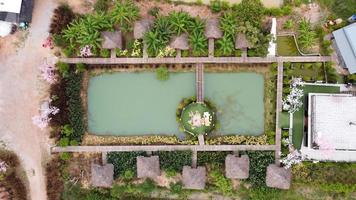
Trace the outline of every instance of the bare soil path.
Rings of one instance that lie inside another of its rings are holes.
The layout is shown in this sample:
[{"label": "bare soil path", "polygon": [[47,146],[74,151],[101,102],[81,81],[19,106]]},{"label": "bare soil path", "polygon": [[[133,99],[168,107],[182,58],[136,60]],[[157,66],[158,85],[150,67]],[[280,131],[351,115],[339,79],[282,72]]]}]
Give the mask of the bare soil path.
[{"label": "bare soil path", "polygon": [[[8,46],[5,50],[3,45],[0,49],[0,130],[0,140],[10,149],[17,153],[26,172],[29,182],[28,187],[29,191],[29,195],[32,200],[46,200],[46,187],[43,166],[49,153],[50,140],[48,138],[48,130],[41,130],[32,124],[32,116],[37,115],[40,103],[46,95],[46,90],[48,86],[39,78],[39,72],[38,68],[43,61],[45,57],[50,57],[50,51],[41,47],[42,43],[48,35],[48,28],[55,4],[52,0],[36,0],[33,15],[33,21],[27,35],[22,44],[15,52],[16,47]],[[2,41],[12,39],[3,37]]]}]

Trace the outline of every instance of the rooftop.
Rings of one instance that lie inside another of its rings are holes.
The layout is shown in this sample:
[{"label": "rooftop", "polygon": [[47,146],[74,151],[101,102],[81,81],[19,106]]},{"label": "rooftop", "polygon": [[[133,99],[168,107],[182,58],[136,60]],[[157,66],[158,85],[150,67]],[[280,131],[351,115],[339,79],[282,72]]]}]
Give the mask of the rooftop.
[{"label": "rooftop", "polygon": [[213,19],[209,19],[206,23],[205,31],[204,33],[207,39],[208,38],[212,38],[217,39],[222,37],[222,32],[219,26],[219,20],[215,18]]},{"label": "rooftop", "polygon": [[175,49],[184,50],[188,50],[189,48],[188,39],[188,35],[186,34],[182,34],[179,36],[177,36],[172,39],[170,45],[171,48]]},{"label": "rooftop", "polygon": [[147,19],[141,19],[143,20],[136,21],[134,25],[134,38],[137,39],[141,39],[143,38],[145,33],[149,30],[153,23],[153,20]]},{"label": "rooftop", "polygon": [[161,172],[160,173],[159,157],[157,156],[143,157],[145,156],[138,156],[137,159],[137,177],[140,178],[154,178],[158,176],[160,176]]},{"label": "rooftop", "polygon": [[32,20],[33,0],[0,0],[0,20],[14,23],[25,22],[31,22]]},{"label": "rooftop", "polygon": [[235,43],[235,48],[238,49],[250,48],[251,46],[250,42],[247,40],[246,35],[242,33],[238,33],[236,36]]},{"label": "rooftop", "polygon": [[290,188],[291,180],[291,171],[290,169],[286,169],[282,167],[280,167],[274,164],[270,164],[267,168],[266,179],[266,185],[269,187],[281,189],[288,189]]},{"label": "rooftop", "polygon": [[320,143],[319,146],[320,149],[326,148],[333,149],[339,149],[356,150],[356,97],[349,94],[340,94],[336,95],[330,94],[320,94],[310,93],[309,97],[311,101],[309,105],[311,110],[311,123],[310,123],[312,138],[313,136],[312,142]]},{"label": "rooftop", "polygon": [[356,23],[352,24],[338,30],[334,31],[333,34],[336,43],[338,47],[339,52],[345,64],[345,67],[347,67],[350,73],[356,73],[356,36],[355,38],[356,32]]},{"label": "rooftop", "polygon": [[206,171],[205,167],[201,167],[193,168],[189,166],[184,166],[183,169],[183,184],[185,188],[190,189],[203,189],[205,188],[206,178]]},{"label": "rooftop", "polygon": [[247,179],[249,176],[249,158],[247,155],[243,155],[240,157],[230,154],[226,156],[225,163],[225,170],[226,176],[227,178],[238,179]]},{"label": "rooftop", "polygon": [[102,44],[102,48],[107,49],[111,49],[120,48],[121,50],[122,46],[122,38],[121,31],[116,31],[112,32],[108,31],[103,31],[101,34],[101,35],[103,39]]},{"label": "rooftop", "polygon": [[96,164],[92,164],[91,169],[91,182],[94,187],[111,187],[113,182],[114,170],[114,166],[111,164],[107,164],[103,166]]}]

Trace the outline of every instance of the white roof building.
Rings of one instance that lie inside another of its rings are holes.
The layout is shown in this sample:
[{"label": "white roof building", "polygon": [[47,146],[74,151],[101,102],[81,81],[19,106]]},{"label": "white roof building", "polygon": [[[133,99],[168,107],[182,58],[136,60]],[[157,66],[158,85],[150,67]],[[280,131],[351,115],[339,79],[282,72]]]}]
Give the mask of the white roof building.
[{"label": "white roof building", "polygon": [[306,140],[306,146],[302,146],[301,152],[310,159],[321,160],[344,161],[356,161],[356,96],[352,96],[351,94],[331,94],[309,93],[308,102],[308,133],[304,140]]},{"label": "white roof building", "polygon": [[22,0],[0,0],[0,12],[7,12],[16,13],[20,13],[21,9]]}]

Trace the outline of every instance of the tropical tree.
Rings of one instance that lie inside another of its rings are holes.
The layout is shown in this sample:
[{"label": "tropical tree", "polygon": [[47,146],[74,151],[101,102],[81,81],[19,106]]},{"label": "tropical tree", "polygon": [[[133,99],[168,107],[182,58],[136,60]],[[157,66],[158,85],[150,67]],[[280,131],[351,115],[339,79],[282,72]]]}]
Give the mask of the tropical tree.
[{"label": "tropical tree", "polygon": [[119,0],[115,5],[115,6],[111,14],[112,17],[115,21],[120,27],[122,31],[128,32],[132,30],[132,25],[139,17],[139,8],[135,5],[133,1],[129,0]]},{"label": "tropical tree", "polygon": [[316,40],[316,32],[313,30],[312,29],[310,21],[309,21],[304,18],[300,21],[299,25],[298,34],[298,41],[302,48],[304,49],[308,49],[310,48],[315,44]]},{"label": "tropical tree", "polygon": [[196,32],[192,32],[189,36],[189,42],[191,46],[193,51],[193,55],[199,56],[205,53],[208,47],[207,42],[207,40],[204,34],[204,32],[198,31],[194,31]]},{"label": "tropical tree", "polygon": [[265,10],[260,0],[242,0],[241,3],[238,4],[233,7],[234,13],[236,13],[236,18],[238,21],[245,22],[249,22],[254,26],[260,26],[261,22],[262,18],[263,20],[264,10]]},{"label": "tropical tree", "polygon": [[160,40],[159,32],[156,30],[152,30],[145,33],[144,40],[147,45],[147,50],[149,55],[157,55],[159,51],[164,45],[165,44],[164,41]]},{"label": "tropical tree", "polygon": [[220,18],[220,27],[222,31],[223,31],[226,36],[234,38],[236,33],[236,29],[238,22],[237,24],[236,15],[232,12],[225,12]]},{"label": "tropical tree", "polygon": [[218,51],[220,51],[221,52],[223,56],[229,56],[233,53],[234,49],[234,43],[233,38],[230,37],[226,35],[224,35],[221,39],[217,40]]},{"label": "tropical tree", "polygon": [[172,26],[172,29],[175,34],[180,35],[180,34],[188,32],[188,29],[193,20],[191,16],[186,12],[181,11],[179,12],[175,12],[175,11],[169,14],[169,20]]}]

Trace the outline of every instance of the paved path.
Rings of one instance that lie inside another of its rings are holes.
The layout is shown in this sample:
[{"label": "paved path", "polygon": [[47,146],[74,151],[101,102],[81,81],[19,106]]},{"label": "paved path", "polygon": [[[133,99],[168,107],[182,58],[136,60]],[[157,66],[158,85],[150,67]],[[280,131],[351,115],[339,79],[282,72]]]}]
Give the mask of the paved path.
[{"label": "paved path", "polygon": [[278,66],[277,85],[276,106],[276,128],[275,143],[276,147],[275,154],[275,163],[278,164],[280,163],[280,159],[281,145],[281,129],[279,123],[279,115],[282,110],[282,103],[283,77],[283,62],[278,62]]},{"label": "paved path", "polygon": [[274,151],[277,147],[274,145],[130,145],[126,146],[72,146],[62,147],[56,146],[51,149],[52,153],[67,152],[120,152],[141,151],[184,151],[188,150],[195,151],[253,151]]},{"label": "paved path", "polygon": [[204,65],[200,63],[196,65],[196,90],[197,102],[204,102]]},{"label": "paved path", "polygon": [[46,186],[44,174],[45,170],[43,166],[50,152],[50,144],[47,130],[42,131],[37,127],[32,124],[31,118],[38,113],[40,102],[48,93],[47,90],[48,85],[39,79],[39,66],[43,64],[44,58],[51,55],[51,52],[47,49],[42,48],[42,43],[48,35],[48,29],[52,12],[56,5],[53,0],[36,0],[34,4],[33,19],[28,36],[21,47],[17,49],[17,52],[7,52],[6,56],[0,53],[0,140],[4,142],[8,148],[16,153],[19,157],[21,164],[25,171],[28,179],[28,190],[29,197],[33,200],[46,200]]},{"label": "paved path", "polygon": [[190,57],[174,58],[176,57],[168,58],[63,58],[59,59],[63,62],[70,63],[100,64],[181,64],[204,63],[213,63],[211,64],[217,63],[221,64],[226,63],[267,63],[280,62],[278,61],[285,62],[320,62],[331,61],[331,56],[296,56],[294,57],[249,57],[245,58],[241,57]]}]

